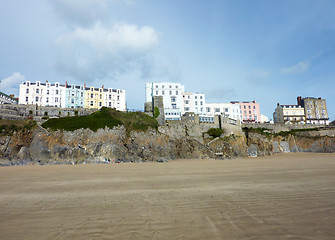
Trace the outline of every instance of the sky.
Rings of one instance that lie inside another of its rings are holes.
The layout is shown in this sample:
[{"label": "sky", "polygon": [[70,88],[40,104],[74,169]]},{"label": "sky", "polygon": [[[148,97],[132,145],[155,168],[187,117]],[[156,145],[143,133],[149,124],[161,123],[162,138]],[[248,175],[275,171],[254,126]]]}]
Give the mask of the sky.
[{"label": "sky", "polygon": [[277,104],[296,104],[296,96],[309,97],[321,97],[326,99],[330,120],[335,120],[335,1],[331,0],[229,0],[98,0],[0,0],[0,91],[18,96],[19,84],[25,81],[57,82],[98,87],[118,88],[126,90],[127,108],[143,110],[145,97],[145,82],[181,82],[187,91],[205,93],[207,102],[255,101],[260,104],[260,112],[271,119]]}]

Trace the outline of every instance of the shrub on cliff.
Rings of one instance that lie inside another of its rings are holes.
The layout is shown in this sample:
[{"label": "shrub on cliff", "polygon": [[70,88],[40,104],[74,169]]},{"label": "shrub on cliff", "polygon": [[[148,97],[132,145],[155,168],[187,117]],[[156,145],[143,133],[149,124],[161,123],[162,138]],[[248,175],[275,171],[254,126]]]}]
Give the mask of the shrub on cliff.
[{"label": "shrub on cliff", "polygon": [[212,128],[207,131],[207,132],[210,136],[214,138],[219,137],[224,133],[223,129],[217,128]]},{"label": "shrub on cliff", "polygon": [[0,119],[0,136],[7,135],[12,135],[14,131],[29,130],[36,125],[36,123],[35,121],[27,120],[4,120]]},{"label": "shrub on cliff", "polygon": [[124,112],[118,111],[114,109],[103,107],[98,111],[90,115],[84,116],[78,116],[58,118],[50,119],[41,125],[45,128],[49,128],[53,130],[64,130],[71,131],[82,128],[88,128],[96,132],[99,128],[106,128],[104,127],[112,128],[119,125],[124,125],[128,131],[135,130],[147,130],[149,127],[157,129],[158,125],[157,121],[153,118],[143,113],[139,112]]}]

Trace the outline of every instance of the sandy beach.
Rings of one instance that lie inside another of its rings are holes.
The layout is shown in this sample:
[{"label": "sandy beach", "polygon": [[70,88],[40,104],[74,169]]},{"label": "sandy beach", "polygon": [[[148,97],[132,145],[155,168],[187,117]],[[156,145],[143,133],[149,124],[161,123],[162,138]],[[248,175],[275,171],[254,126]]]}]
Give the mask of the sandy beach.
[{"label": "sandy beach", "polygon": [[322,240],[335,239],[335,154],[297,153],[299,154],[282,154],[266,157],[225,160],[177,160],[166,163],[140,163],[40,166],[17,166],[0,168],[0,239],[136,239],[277,239],[318,239]]}]

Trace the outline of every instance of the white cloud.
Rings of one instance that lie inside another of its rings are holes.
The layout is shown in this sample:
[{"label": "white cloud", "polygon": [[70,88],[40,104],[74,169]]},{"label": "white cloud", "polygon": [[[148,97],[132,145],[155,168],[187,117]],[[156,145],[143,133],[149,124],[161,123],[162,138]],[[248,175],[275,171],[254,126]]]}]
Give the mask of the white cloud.
[{"label": "white cloud", "polygon": [[308,71],[310,64],[309,62],[300,62],[295,65],[290,67],[284,68],[280,70],[280,73],[286,75],[291,75],[296,74],[303,73],[307,71]]},{"label": "white cloud", "polygon": [[79,27],[70,33],[59,36],[55,41],[59,49],[58,54],[57,65],[58,69],[69,76],[87,81],[99,79],[110,78],[118,74],[122,74],[136,70],[141,70],[146,62],[154,46],[158,44],[159,35],[152,27],[146,26],[141,27],[124,23],[119,23],[108,27],[104,26],[100,23],[96,23],[92,28],[85,28]]},{"label": "white cloud", "polygon": [[17,97],[18,95],[19,84],[20,84],[26,81],[26,80],[25,76],[19,73],[15,72],[10,76],[4,79],[1,79],[0,87],[1,91],[9,95],[10,94],[15,94]]}]

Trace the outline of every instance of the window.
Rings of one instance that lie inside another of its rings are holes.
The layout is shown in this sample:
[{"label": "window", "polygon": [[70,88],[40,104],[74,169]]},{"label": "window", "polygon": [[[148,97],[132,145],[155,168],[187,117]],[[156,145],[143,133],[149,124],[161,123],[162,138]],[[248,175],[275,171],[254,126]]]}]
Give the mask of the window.
[{"label": "window", "polygon": [[229,109],[227,108],[225,108],[225,112],[228,112]]},{"label": "window", "polygon": [[109,99],[111,99],[111,97],[113,96],[109,95]]},{"label": "window", "polygon": [[200,99],[202,99],[202,96],[200,96]]},{"label": "window", "polygon": [[47,95],[49,95],[49,90],[47,90]]},{"label": "window", "polygon": [[157,91],[156,89],[156,95],[160,94],[159,93],[158,89]]},{"label": "window", "polygon": [[60,93],[59,92],[59,90],[56,90],[56,94]]},{"label": "window", "polygon": [[121,100],[120,99],[119,95],[118,97],[117,95],[117,101]]},{"label": "window", "polygon": [[169,87],[170,88],[172,88],[171,84]]},{"label": "window", "polygon": [[197,99],[197,96],[195,96],[195,99]]},{"label": "window", "polygon": [[165,93],[163,89],[162,94],[163,96]]},{"label": "window", "polygon": [[102,106],[102,102],[99,102],[99,106],[101,107]]},{"label": "window", "polygon": [[178,90],[176,90],[176,95],[178,95]]},{"label": "window", "polygon": [[220,112],[220,108],[215,108],[215,112]]},{"label": "window", "polygon": [[28,102],[28,97],[26,97],[26,102]]},{"label": "window", "polygon": [[58,98],[56,96],[55,98],[55,102],[58,102]]},{"label": "window", "polygon": [[210,107],[207,107],[206,110],[208,112],[210,112]]},{"label": "window", "polygon": [[27,82],[27,86],[31,85],[29,84],[31,83]]},{"label": "window", "polygon": [[189,107],[185,107],[185,109],[184,107],[185,111],[189,111]]},{"label": "window", "polygon": [[200,101],[200,105],[203,105],[203,103],[204,102]]},{"label": "window", "polygon": [[248,106],[249,109],[251,109],[251,106]]},{"label": "window", "polygon": [[158,85],[156,85],[156,88],[158,88]]},{"label": "window", "polygon": [[71,104],[74,104],[74,99],[71,99]]},{"label": "window", "polygon": [[[169,94],[172,95],[172,91],[170,89]],[[171,87],[171,86],[170,85],[170,87]]]},{"label": "window", "polygon": [[171,102],[176,102],[176,97],[172,96],[171,98]]},{"label": "window", "polygon": [[198,103],[199,102],[195,101],[195,105],[198,105]]},{"label": "window", "polygon": [[246,109],[246,106],[244,106],[244,109]]},{"label": "window", "polygon": [[111,107],[111,102],[109,102],[109,107]]},{"label": "window", "polygon": [[81,94],[81,97],[83,97],[83,91]]},{"label": "window", "polygon": [[172,104],[172,108],[175,109],[177,109],[176,104]]},{"label": "window", "polygon": [[203,109],[203,108],[201,108],[200,110],[202,113]]},{"label": "window", "polygon": [[189,101],[187,100],[185,100],[185,104],[189,104]]},{"label": "window", "polygon": [[253,106],[253,109],[255,109],[255,106]]},{"label": "window", "polygon": [[41,83],[37,82],[37,86],[39,86],[39,84]]},{"label": "window", "polygon": [[36,89],[36,93],[38,94],[39,93],[39,89]]},{"label": "window", "polygon": [[92,92],[91,97],[92,98],[94,98],[94,94]]},{"label": "window", "polygon": [[38,103],[39,97],[36,97],[35,101],[36,99],[36,103],[37,101]]},{"label": "window", "polygon": [[100,94],[100,99],[102,99],[102,94]]},{"label": "window", "polygon": [[26,93],[29,94],[29,89],[26,89]]},{"label": "window", "polygon": [[90,106],[93,106],[93,101],[91,101],[90,104]]}]

